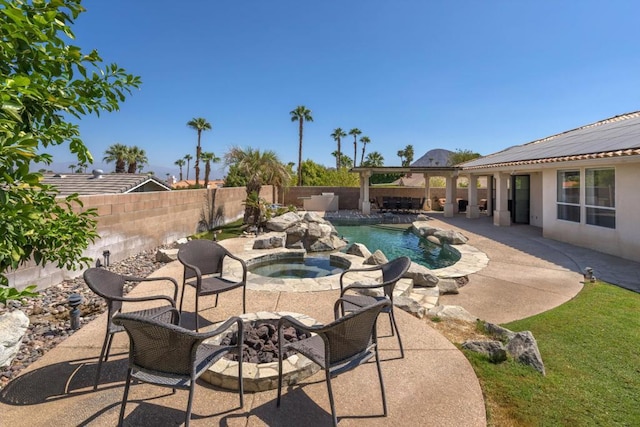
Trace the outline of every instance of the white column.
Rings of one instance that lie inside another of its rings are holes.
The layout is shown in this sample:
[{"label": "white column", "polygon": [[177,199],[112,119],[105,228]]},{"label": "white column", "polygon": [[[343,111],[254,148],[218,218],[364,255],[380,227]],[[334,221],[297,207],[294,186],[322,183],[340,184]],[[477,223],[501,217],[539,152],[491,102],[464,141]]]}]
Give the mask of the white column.
[{"label": "white column", "polygon": [[493,212],[493,223],[497,226],[511,226],[511,217],[508,208],[508,181],[510,178],[510,174],[500,173],[495,174],[496,180],[496,205]]},{"label": "white column", "polygon": [[478,194],[477,187],[478,179],[477,175],[469,175],[468,196],[468,201],[469,201],[466,212],[466,217],[471,219],[472,218],[479,218],[480,212],[478,202]]},{"label": "white column", "polygon": [[457,210],[456,192],[457,180],[457,174],[451,174],[446,177],[445,201],[444,212],[444,217],[453,217]]},{"label": "white column", "polygon": [[370,171],[364,171],[361,176],[362,183],[363,193],[361,208],[362,213],[368,215],[371,213],[371,206],[369,194],[369,180],[371,173]]},{"label": "white column", "polygon": [[421,209],[428,210],[426,209],[431,209],[430,185],[430,178],[428,173],[424,173],[423,175],[425,182],[425,190],[424,195],[425,201],[421,207]]}]

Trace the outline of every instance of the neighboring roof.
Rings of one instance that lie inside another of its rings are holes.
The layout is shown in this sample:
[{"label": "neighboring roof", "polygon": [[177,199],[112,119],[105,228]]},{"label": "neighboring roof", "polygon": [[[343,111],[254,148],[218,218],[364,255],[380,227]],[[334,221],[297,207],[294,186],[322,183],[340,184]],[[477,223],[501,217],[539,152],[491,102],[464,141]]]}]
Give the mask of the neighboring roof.
[{"label": "neighboring roof", "polygon": [[[177,181],[170,186],[174,189],[183,188],[187,188],[190,186],[195,186],[195,180],[180,180],[182,181]],[[224,186],[224,180],[220,179],[213,180],[209,180],[208,184],[208,188],[219,188]],[[201,185],[204,185],[204,180],[200,180]]]},{"label": "neighboring roof", "polygon": [[493,167],[548,163],[636,155],[640,155],[640,110],[622,115],[616,116],[542,139],[525,144],[511,147],[499,152],[467,162],[461,165],[464,170]]},{"label": "neighboring roof", "polygon": [[449,166],[449,160],[450,156],[453,152],[449,150],[443,149],[432,149],[411,164],[411,167],[430,167]]},{"label": "neighboring roof", "polygon": [[92,174],[82,173],[60,174],[47,173],[43,174],[43,183],[54,186],[60,191],[60,195],[64,196],[76,193],[84,195],[112,194],[138,192],[163,191],[168,191],[172,190],[164,183],[151,175],[141,174],[116,173],[102,174],[97,172]]}]

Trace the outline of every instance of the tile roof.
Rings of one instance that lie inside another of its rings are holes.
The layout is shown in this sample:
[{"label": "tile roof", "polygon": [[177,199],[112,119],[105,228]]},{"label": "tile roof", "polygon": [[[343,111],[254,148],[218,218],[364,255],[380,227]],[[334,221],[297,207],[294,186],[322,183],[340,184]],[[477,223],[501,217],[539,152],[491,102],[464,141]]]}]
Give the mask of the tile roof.
[{"label": "tile roof", "polygon": [[616,116],[525,144],[511,147],[499,152],[467,162],[462,165],[464,170],[494,167],[549,163],[636,155],[640,155],[640,111]]},{"label": "tile roof", "polygon": [[103,174],[83,173],[62,174],[44,173],[42,182],[46,184],[54,186],[60,191],[60,195],[64,196],[76,193],[83,195],[114,194],[136,192],[159,191],[170,191],[170,189],[166,184],[155,177],[144,174],[112,173]]}]

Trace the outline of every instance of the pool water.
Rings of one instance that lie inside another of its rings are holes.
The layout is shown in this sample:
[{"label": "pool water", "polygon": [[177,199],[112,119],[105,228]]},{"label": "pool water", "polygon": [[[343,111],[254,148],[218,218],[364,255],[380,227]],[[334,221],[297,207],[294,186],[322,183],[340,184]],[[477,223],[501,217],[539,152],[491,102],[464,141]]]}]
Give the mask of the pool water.
[{"label": "pool water", "polygon": [[408,228],[403,228],[381,225],[375,225],[343,226],[333,224],[339,235],[350,243],[360,243],[366,246],[372,253],[380,249],[389,260],[402,256],[408,256],[412,261],[432,269],[443,268],[455,264],[460,258],[460,254],[447,245],[439,246],[415,234]]},{"label": "pool water", "polygon": [[334,262],[328,257],[301,257],[294,259],[287,258],[276,260],[270,260],[253,265],[248,268],[251,273],[267,277],[288,278],[316,278],[341,273],[344,269],[343,267]]}]

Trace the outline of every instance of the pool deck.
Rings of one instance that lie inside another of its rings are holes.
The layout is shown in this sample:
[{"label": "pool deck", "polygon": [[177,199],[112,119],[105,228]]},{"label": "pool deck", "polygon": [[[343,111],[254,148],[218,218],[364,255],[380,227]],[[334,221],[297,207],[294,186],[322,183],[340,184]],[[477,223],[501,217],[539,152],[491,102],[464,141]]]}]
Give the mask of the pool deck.
[{"label": "pool deck", "polygon": [[[389,416],[381,417],[380,397],[375,382],[375,368],[371,364],[337,377],[333,383],[340,426],[416,425],[425,426],[486,426],[485,409],[481,390],[473,369],[460,351],[430,326],[428,320],[420,319],[398,310],[396,315],[405,345],[405,358],[400,360],[396,338],[390,336],[386,318],[380,324],[382,367],[388,400]],[[555,307],[574,297],[582,287],[582,271],[585,266],[593,267],[597,277],[617,283],[608,277],[633,285],[638,283],[639,264],[543,238],[540,229],[528,226],[494,227],[488,217],[470,221],[462,217],[444,218],[436,214],[427,214],[434,226],[459,230],[467,236],[471,245],[487,255],[489,262],[487,266],[469,276],[470,282],[456,295],[441,296],[441,304],[460,305],[479,318],[500,323],[527,317]],[[91,390],[107,315],[102,315],[43,356],[0,392],[1,425],[20,426],[76,425],[101,426],[116,426],[123,391],[128,343],[125,334],[117,334],[97,392]],[[322,374],[316,374],[298,385],[285,390],[281,408],[275,409],[276,390],[246,394],[244,408],[238,408],[237,394],[198,381],[195,394],[192,425],[255,426],[318,426],[330,424],[330,412]],[[183,422],[187,392],[172,394],[170,390],[139,384],[132,387],[124,425],[179,425]],[[322,322],[330,322],[337,289],[319,292],[247,291],[247,312],[288,311],[303,313]],[[214,308],[212,298],[203,298],[204,310],[200,313],[206,322],[216,322],[238,313],[241,308],[240,290],[221,295],[219,307]],[[169,275],[181,279],[180,263],[172,262],[155,272],[155,276]],[[193,324],[193,294],[188,291],[185,303],[187,312],[183,319],[187,327]],[[139,286],[132,291],[139,295],[159,291]],[[239,240],[228,244],[247,245]]]}]

